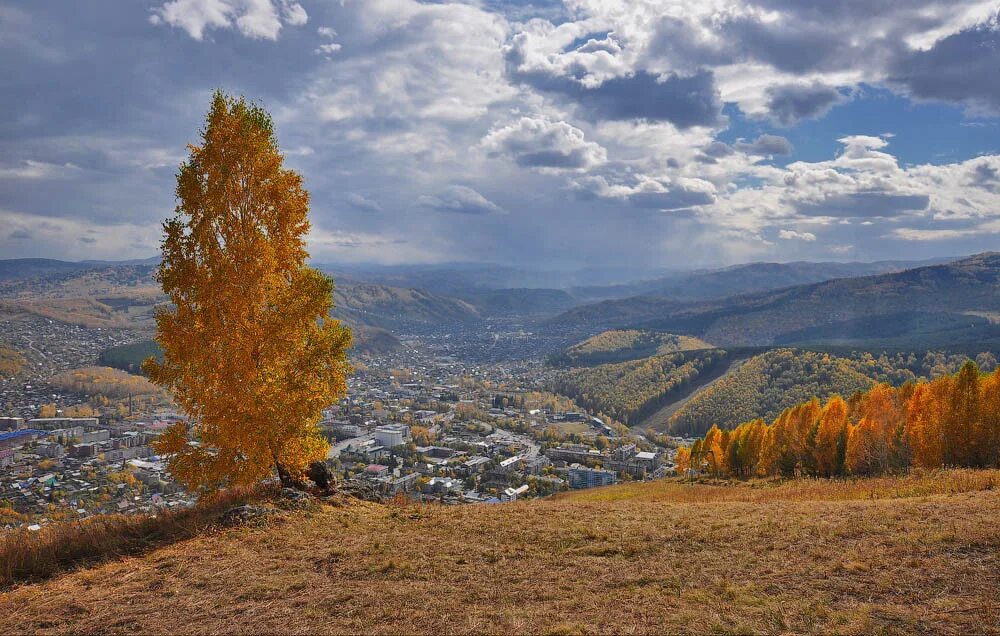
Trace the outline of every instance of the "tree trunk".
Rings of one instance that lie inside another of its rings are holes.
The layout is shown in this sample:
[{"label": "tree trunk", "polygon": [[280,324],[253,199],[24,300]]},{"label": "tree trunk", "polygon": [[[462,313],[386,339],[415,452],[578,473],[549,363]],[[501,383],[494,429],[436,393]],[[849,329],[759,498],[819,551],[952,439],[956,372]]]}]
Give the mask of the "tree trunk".
[{"label": "tree trunk", "polygon": [[298,490],[305,490],[305,483],[300,479],[295,479],[287,469],[281,463],[276,463],[275,466],[280,482],[283,488],[292,488]]}]

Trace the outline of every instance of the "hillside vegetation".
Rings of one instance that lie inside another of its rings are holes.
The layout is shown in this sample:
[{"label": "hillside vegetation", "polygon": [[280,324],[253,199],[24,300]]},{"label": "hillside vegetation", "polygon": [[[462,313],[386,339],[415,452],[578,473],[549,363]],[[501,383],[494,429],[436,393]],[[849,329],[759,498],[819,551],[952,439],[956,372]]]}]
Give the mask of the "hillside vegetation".
[{"label": "hillside vegetation", "polygon": [[140,374],[142,362],[147,358],[152,356],[161,361],[163,357],[163,351],[153,339],[111,347],[101,352],[99,356],[100,365],[116,368],[134,374]]},{"label": "hillside vegetation", "polygon": [[640,359],[659,354],[666,354],[684,351],[714,348],[709,344],[695,337],[638,330],[607,330],[568,348],[563,352],[552,357],[549,363],[561,366],[589,366]]},{"label": "hillside vegetation", "polygon": [[370,284],[339,281],[334,291],[335,305],[333,315],[349,324],[360,324],[389,329],[421,323],[466,323],[481,320],[481,316],[475,307],[464,301],[415,289],[397,288]]},{"label": "hillside vegetation", "polygon": [[26,363],[24,356],[14,349],[4,344],[0,343],[0,378],[13,376],[20,373]]},{"label": "hillside vegetation", "polygon": [[880,343],[904,348],[1000,340],[1000,327],[988,318],[1000,310],[1000,253],[987,253],[950,263],[878,275],[834,280],[704,302],[684,303],[671,299],[643,296],[579,307],[552,319],[562,329],[585,325],[627,326],[695,336],[720,346],[755,346],[803,343]]},{"label": "hillside vegetation", "polygon": [[744,422],[731,431],[713,427],[690,447],[677,449],[677,470],[683,473],[706,471],[715,476],[752,477],[774,475],[813,475],[825,477],[844,475],[873,475],[902,472],[914,467],[929,469],[952,467],[994,468],[1000,466],[1000,369],[985,375],[969,360],[958,373],[896,388],[882,383],[845,401],[839,394],[822,405],[816,397],[784,411],[770,424],[760,419]]},{"label": "hillside vegetation", "polygon": [[87,396],[104,396],[110,398],[125,398],[129,396],[158,395],[165,395],[164,391],[150,382],[144,377],[131,374],[121,370],[107,367],[88,367],[67,371],[59,374],[50,379],[51,384],[65,391]]},{"label": "hillside vegetation", "polygon": [[266,525],[217,530],[149,553],[0,593],[0,632],[7,633],[428,633],[886,633],[982,634],[999,632],[995,601],[1000,595],[1000,556],[998,471],[954,471],[897,478],[854,481],[806,480],[707,485],[662,481],[577,492],[546,500],[498,506],[379,505],[358,502],[294,514]]},{"label": "hillside vegetation", "polygon": [[[968,358],[964,355],[930,352],[919,355],[912,353],[882,353],[876,356],[866,351],[842,355],[794,349],[776,349],[753,357],[742,364],[738,369],[691,398],[670,418],[668,425],[671,432],[681,435],[703,435],[714,423],[725,429],[756,418],[772,420],[783,410],[814,397],[824,399],[835,394],[846,396],[870,388],[881,381],[897,385],[923,378],[935,377],[956,372]],[[985,370],[992,370],[997,362],[991,353],[983,352],[976,359]]]},{"label": "hillside vegetation", "polygon": [[718,348],[656,355],[640,360],[572,369],[560,374],[554,382],[554,391],[569,396],[589,410],[600,412],[626,424],[637,422],[658,409],[677,392],[681,391],[700,375],[712,369],[727,358],[727,352]]}]

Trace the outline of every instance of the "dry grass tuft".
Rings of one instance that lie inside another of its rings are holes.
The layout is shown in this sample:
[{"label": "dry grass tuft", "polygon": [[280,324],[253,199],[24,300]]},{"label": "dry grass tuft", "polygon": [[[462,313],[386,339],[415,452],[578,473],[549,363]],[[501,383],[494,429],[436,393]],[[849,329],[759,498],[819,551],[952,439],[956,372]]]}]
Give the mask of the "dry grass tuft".
[{"label": "dry grass tuft", "polygon": [[266,497],[271,493],[263,489],[248,490],[232,490],[202,502],[193,508],[163,513],[158,515],[102,515],[74,522],[59,523],[48,526],[37,532],[21,529],[0,536],[0,588],[21,582],[42,580],[63,571],[121,557],[138,555],[169,543],[194,537],[218,523],[221,515],[235,506]]},{"label": "dry grass tuft", "polygon": [[608,502],[633,500],[690,503],[738,502],[759,503],[786,501],[847,501],[871,499],[893,499],[984,491],[1000,488],[1000,470],[954,469],[915,470],[905,475],[858,478],[833,478],[766,479],[743,481],[669,479],[625,484],[617,486],[564,493],[555,497],[564,500],[594,502]]}]

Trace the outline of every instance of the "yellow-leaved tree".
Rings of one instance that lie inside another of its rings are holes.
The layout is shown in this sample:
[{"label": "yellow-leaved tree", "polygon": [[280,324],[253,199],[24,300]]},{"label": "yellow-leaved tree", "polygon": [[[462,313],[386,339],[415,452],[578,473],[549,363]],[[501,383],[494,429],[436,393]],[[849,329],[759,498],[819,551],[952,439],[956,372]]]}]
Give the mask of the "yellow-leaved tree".
[{"label": "yellow-leaved tree", "polygon": [[325,458],[327,445],[316,429],[322,409],[345,395],[350,331],[328,315],[333,305],[333,281],[307,264],[304,237],[308,230],[308,194],[298,173],[284,168],[270,115],[256,104],[215,93],[199,146],[189,146],[190,155],[177,174],[176,215],[165,222],[161,264],[156,275],[171,303],[157,312],[157,340],[164,351],[162,363],[150,357],[143,366],[152,381],[170,390],[191,423],[171,426],[156,444],[158,452],[169,455],[172,475],[193,490],[207,493],[223,487],[256,483],[276,472],[285,484],[298,481],[311,462]]}]

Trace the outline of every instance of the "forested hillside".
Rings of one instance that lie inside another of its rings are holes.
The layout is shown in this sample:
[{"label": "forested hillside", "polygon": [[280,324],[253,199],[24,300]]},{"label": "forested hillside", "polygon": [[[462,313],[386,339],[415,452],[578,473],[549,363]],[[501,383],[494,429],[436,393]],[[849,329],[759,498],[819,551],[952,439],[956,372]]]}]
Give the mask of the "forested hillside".
[{"label": "forested hillside", "polygon": [[988,253],[946,264],[881,275],[841,279],[701,303],[682,303],[661,298],[641,297],[582,306],[554,318],[551,324],[563,330],[591,325],[623,326],[696,336],[720,346],[761,346],[781,344],[829,342],[878,343],[901,347],[922,346],[939,347],[959,343],[1000,341],[1000,326],[995,321],[1000,312],[1000,254]]},{"label": "forested hillside", "polygon": [[996,467],[1000,461],[1000,370],[984,375],[974,362],[968,360],[957,374],[897,387],[879,383],[865,393],[855,395],[846,401],[837,394],[823,405],[816,397],[783,411],[770,425],[761,419],[750,420],[730,431],[714,426],[689,449],[679,449],[677,460],[678,470],[706,470],[714,476],[749,477],[775,475],[812,475],[824,477],[843,475],[874,475],[903,471],[911,467],[934,469],[945,467]]},{"label": "forested hillside", "polygon": [[712,345],[694,337],[637,330],[609,330],[591,337],[552,357],[550,363],[559,366],[592,366],[638,359],[660,354],[665,354],[683,351],[713,348]]},{"label": "forested hillside", "polygon": [[559,375],[553,387],[554,391],[569,396],[590,410],[605,414],[625,424],[636,423],[659,408],[677,392],[682,390],[702,373],[708,372],[727,358],[728,352],[718,349],[710,349],[657,355],[640,360],[573,369]]},{"label": "forested hillside", "polygon": [[[967,359],[966,355],[929,352],[925,354],[901,353],[873,355],[867,352],[839,355],[794,349],[776,349],[753,357],[742,364],[740,368],[693,397],[672,416],[669,422],[670,431],[679,435],[702,435],[715,423],[723,428],[731,428],[742,422],[758,418],[771,420],[783,410],[815,396],[824,399],[835,394],[848,396],[858,391],[866,390],[880,382],[898,385],[921,378],[936,377],[957,371]],[[976,359],[985,369],[992,370],[997,364],[992,353],[982,353]]]}]

